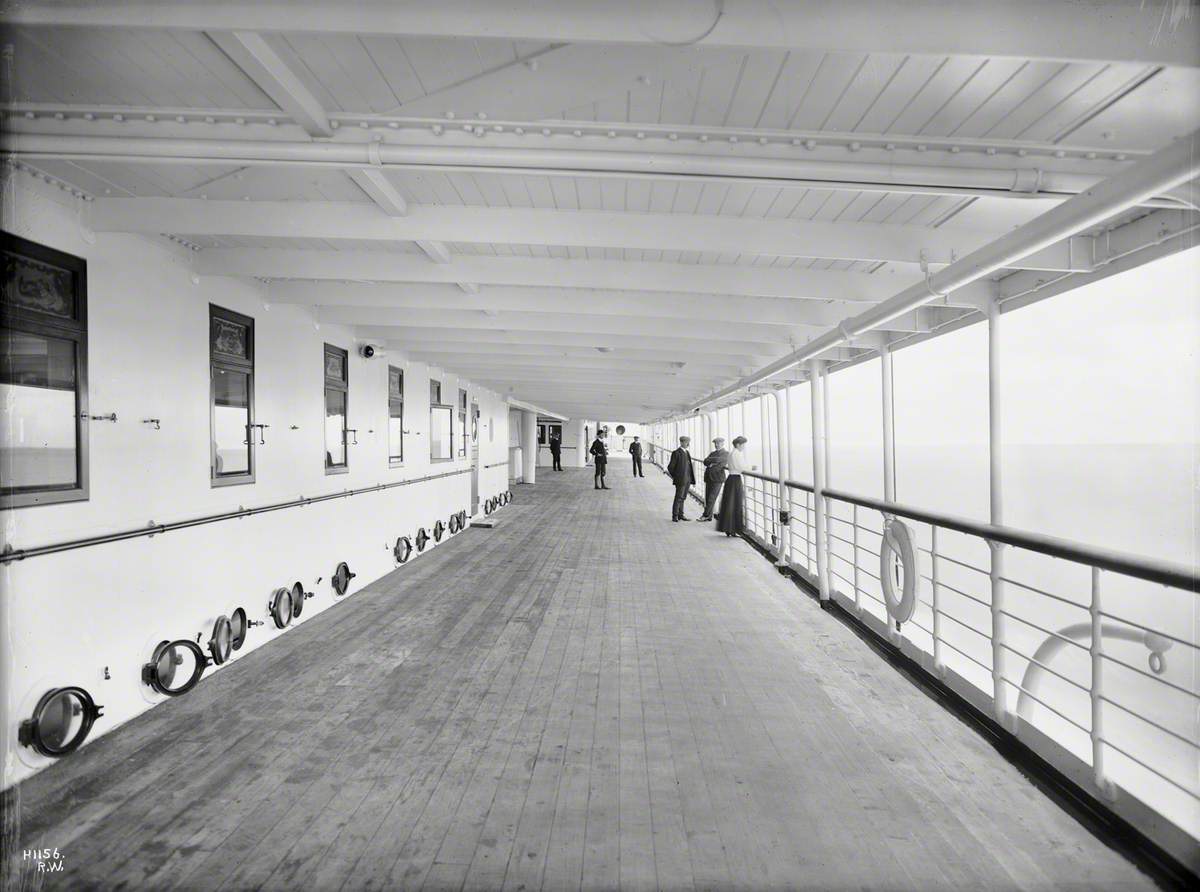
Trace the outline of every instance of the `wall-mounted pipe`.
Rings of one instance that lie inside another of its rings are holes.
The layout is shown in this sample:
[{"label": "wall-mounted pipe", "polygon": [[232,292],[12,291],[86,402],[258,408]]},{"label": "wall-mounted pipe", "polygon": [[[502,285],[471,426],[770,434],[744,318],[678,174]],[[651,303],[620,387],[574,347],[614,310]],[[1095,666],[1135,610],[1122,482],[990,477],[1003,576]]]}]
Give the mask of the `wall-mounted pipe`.
[{"label": "wall-mounted pipe", "polygon": [[[1092,187],[1101,179],[1094,175],[1044,170],[1029,166],[977,168],[963,166],[898,164],[800,159],[715,156],[651,152],[486,146],[425,146],[362,142],[153,138],[13,133],[6,136],[6,151],[30,159],[208,164],[321,166],[344,168],[378,167],[471,172],[508,172],[541,175],[575,176],[580,174],[628,177],[719,179],[861,190],[990,195],[1020,198],[1074,196]],[[1164,199],[1156,203],[1166,207],[1181,207],[1177,199]],[[1143,200],[1156,198],[1157,192],[1144,196]]]},{"label": "wall-mounted pipe", "polygon": [[690,412],[736,393],[845,343],[906,313],[1013,264],[1031,254],[1103,222],[1150,197],[1164,193],[1200,175],[1199,130],[1135,164],[1132,168],[1100,183],[981,248],[935,272],[925,280],[847,320],[802,347],[734,383],[712,393],[688,407]]}]

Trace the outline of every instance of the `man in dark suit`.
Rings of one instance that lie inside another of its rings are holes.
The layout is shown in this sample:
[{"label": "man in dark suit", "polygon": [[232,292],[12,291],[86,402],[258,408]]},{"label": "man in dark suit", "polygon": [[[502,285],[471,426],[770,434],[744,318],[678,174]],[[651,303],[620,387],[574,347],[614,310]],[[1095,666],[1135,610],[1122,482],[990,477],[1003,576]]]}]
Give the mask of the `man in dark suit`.
[{"label": "man in dark suit", "polygon": [[684,514],[685,502],[689,491],[689,487],[695,483],[695,477],[690,454],[687,449],[690,444],[690,438],[685,436],[679,439],[680,446],[672,452],[667,471],[675,485],[675,493],[672,509],[672,522],[691,521]]},{"label": "man in dark suit", "polygon": [[705,502],[704,511],[699,520],[704,521],[711,521],[713,517],[713,512],[717,504],[721,489],[726,478],[726,468],[730,453],[724,447],[724,438],[717,438],[713,440],[714,450],[704,459]]},{"label": "man in dark suit", "polygon": [[642,447],[636,435],[629,447],[632,460],[634,476],[645,477],[642,468]]},{"label": "man in dark suit", "polygon": [[594,459],[595,474],[594,479],[594,489],[609,489],[604,482],[606,473],[607,455],[607,447],[604,440],[605,431],[600,428],[589,450]]},{"label": "man in dark suit", "polygon": [[553,471],[562,471],[561,462],[561,457],[562,441],[556,429],[550,433],[548,445],[553,459]]}]

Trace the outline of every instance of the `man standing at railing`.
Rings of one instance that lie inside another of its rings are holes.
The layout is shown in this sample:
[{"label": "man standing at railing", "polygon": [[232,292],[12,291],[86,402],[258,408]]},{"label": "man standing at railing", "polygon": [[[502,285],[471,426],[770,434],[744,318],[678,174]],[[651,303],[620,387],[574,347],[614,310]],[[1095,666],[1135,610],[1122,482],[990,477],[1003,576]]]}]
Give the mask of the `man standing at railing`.
[{"label": "man standing at railing", "polygon": [[684,436],[679,438],[680,446],[672,453],[668,466],[667,471],[675,485],[675,494],[672,507],[672,522],[691,521],[684,514],[684,507],[690,486],[695,483],[695,479],[691,456],[688,450],[691,438]]},{"label": "man standing at railing", "polygon": [[729,457],[729,452],[724,447],[725,439],[717,437],[713,441],[714,449],[704,460],[705,503],[703,513],[700,517],[699,521],[711,521],[723,485],[726,478],[726,467]]}]

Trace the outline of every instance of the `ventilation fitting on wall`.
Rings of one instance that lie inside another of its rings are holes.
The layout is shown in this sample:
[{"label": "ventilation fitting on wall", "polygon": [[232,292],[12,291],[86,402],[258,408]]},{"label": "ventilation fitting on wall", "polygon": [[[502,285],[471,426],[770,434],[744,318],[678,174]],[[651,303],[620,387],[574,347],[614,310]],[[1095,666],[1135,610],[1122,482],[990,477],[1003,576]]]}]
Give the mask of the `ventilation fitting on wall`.
[{"label": "ventilation fitting on wall", "polygon": [[357,575],[350,571],[347,562],[340,562],[337,567],[331,580],[332,585],[336,594],[340,596],[345,594],[349,587],[350,581]]},{"label": "ventilation fitting on wall", "polygon": [[162,641],[155,647],[150,662],[142,667],[142,681],[157,692],[169,696],[179,696],[191,690],[199,681],[209,663],[199,645],[189,640],[182,639],[174,641]]},{"label": "ventilation fitting on wall", "polygon": [[429,540],[429,536],[424,527],[423,527],[418,530],[415,541],[418,552],[423,552]]},{"label": "ventilation fitting on wall", "polygon": [[89,693],[83,688],[72,686],[50,690],[38,701],[31,718],[21,722],[18,731],[18,742],[46,756],[59,757],[76,750],[87,737],[96,719],[101,716],[103,707],[95,704]]},{"label": "ventilation fitting on wall", "polygon": [[287,588],[279,588],[273,591],[268,607],[268,611],[278,629],[284,629],[292,622],[293,614],[291,591]]},{"label": "ventilation fitting on wall", "polygon": [[407,536],[402,536],[397,539],[393,548],[393,553],[396,561],[402,564],[406,562],[411,555],[413,548],[411,540]]},{"label": "ventilation fitting on wall", "polygon": [[433,529],[433,537],[435,542],[440,542],[446,530],[445,524],[440,520],[435,522]]}]

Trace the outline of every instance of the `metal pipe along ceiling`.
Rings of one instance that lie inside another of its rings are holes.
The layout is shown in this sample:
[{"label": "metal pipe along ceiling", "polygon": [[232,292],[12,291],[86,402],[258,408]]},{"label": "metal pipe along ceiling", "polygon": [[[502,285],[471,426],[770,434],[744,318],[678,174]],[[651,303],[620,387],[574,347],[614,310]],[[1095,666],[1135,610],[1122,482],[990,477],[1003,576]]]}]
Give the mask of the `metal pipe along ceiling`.
[{"label": "metal pipe along ceiling", "polygon": [[705,405],[732,395],[823,353],[921,306],[1013,264],[1028,255],[1103,222],[1148,197],[1158,195],[1200,175],[1200,131],[1195,131],[1123,172],[1100,183],[946,267],[896,295],[847,320],[797,350],[691,405],[688,411],[696,411]]},{"label": "metal pipe along ceiling", "polygon": [[598,150],[521,148],[476,146],[407,146],[360,142],[188,139],[27,134],[8,134],[5,150],[29,159],[46,158],[75,160],[247,165],[288,164],[350,168],[443,169],[555,175],[603,175],[738,179],[749,181],[824,184],[855,188],[888,187],[897,190],[979,192],[1034,197],[1075,195],[1093,186],[1100,179],[1092,175],[1050,171],[1029,167],[980,169],[939,165],[908,165],[735,157]]}]

